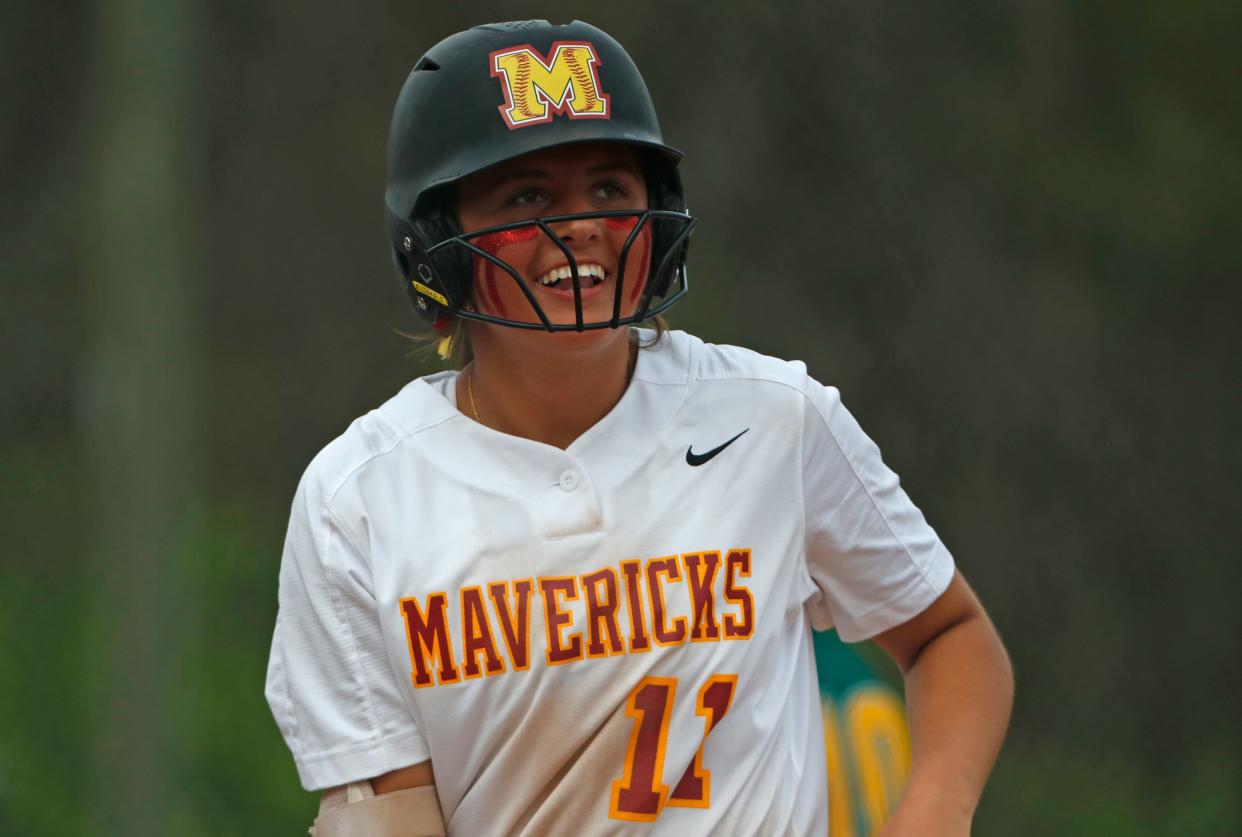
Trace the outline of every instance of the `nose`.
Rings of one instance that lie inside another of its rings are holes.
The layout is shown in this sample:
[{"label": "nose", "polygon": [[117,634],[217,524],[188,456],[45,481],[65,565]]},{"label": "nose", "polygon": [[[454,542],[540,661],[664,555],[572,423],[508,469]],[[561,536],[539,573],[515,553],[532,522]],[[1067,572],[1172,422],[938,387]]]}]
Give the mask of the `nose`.
[{"label": "nose", "polygon": [[[583,218],[558,222],[549,225],[554,233],[564,242],[584,243],[599,238],[601,234],[602,218]],[[565,215],[589,212],[595,208],[586,200],[579,200],[566,203],[563,207],[558,207],[555,213]]]},{"label": "nose", "polygon": [[602,218],[587,218],[561,222],[551,225],[552,229],[563,242],[570,243],[584,243],[596,240],[600,234],[600,225]]}]

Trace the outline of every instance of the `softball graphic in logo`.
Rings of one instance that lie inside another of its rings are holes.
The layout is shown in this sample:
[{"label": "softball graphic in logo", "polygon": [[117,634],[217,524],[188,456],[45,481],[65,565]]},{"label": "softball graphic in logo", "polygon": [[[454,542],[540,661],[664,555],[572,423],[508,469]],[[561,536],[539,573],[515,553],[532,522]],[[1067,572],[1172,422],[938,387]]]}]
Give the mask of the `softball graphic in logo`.
[{"label": "softball graphic in logo", "polygon": [[546,60],[530,44],[491,52],[491,75],[501,80],[506,102],[498,108],[509,129],[550,122],[555,114],[566,114],[570,118],[609,118],[609,96],[600,90],[597,71],[600,61],[593,45],[589,42],[555,41]]}]

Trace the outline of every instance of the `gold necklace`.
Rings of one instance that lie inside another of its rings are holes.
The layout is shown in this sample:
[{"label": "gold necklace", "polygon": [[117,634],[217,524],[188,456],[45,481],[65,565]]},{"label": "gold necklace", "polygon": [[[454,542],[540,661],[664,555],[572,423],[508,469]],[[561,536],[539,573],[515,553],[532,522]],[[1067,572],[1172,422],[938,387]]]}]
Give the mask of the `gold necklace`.
[{"label": "gold necklace", "polygon": [[[478,423],[482,424],[473,389],[474,368],[476,368],[472,362],[466,374],[466,378],[468,397],[474,420]],[[626,382],[627,387],[632,377],[636,365],[637,355],[637,347],[632,344],[627,359]]]},{"label": "gold necklace", "polygon": [[474,419],[478,423],[482,424],[479,414],[473,390],[474,365],[472,364],[467,375],[467,385],[468,395]]}]

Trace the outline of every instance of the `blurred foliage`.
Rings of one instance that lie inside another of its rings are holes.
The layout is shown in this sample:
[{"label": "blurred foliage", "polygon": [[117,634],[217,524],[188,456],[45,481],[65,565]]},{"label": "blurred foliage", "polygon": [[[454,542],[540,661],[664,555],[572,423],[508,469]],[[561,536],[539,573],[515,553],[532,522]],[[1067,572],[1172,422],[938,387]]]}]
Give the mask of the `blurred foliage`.
[{"label": "blurred foliage", "polygon": [[[409,66],[436,39],[477,22],[518,17],[585,18],[617,35],[645,71],[670,141],[683,149],[690,208],[703,219],[691,253],[692,290],[673,323],[712,339],[806,360],[819,379],[835,384],[945,538],[1009,642],[1020,680],[1013,735],[978,815],[978,834],[1221,834],[1239,819],[1239,540],[1237,476],[1242,462],[1236,313],[1242,306],[1235,232],[1242,226],[1242,5],[1226,2],[1044,2],[693,4],[472,3],[469,8],[363,0],[349,4],[196,4],[185,63],[192,95],[176,132],[186,168],[155,173],[178,183],[187,206],[150,228],[151,241],[198,241],[181,266],[192,279],[194,362],[172,370],[195,395],[193,496],[179,511],[166,574],[155,588],[132,579],[133,596],[165,597],[173,642],[152,695],[150,735],[162,752],[173,834],[300,834],[315,805],[301,790],[261,694],[285,511],[302,468],[324,443],[431,363],[409,357],[397,330],[414,328],[389,266],[380,212],[388,113]],[[105,675],[125,661],[105,627],[128,616],[102,592],[116,587],[102,529],[95,412],[103,271],[95,231],[110,212],[93,199],[100,130],[112,110],[100,88],[101,63],[127,51],[101,22],[128,3],[10,4],[0,21],[1,286],[0,525],[6,536],[1,561],[0,834],[63,835],[106,831],[73,791],[127,770],[98,760],[110,713]],[[161,409],[137,397],[135,422],[157,427]],[[159,276],[136,276],[150,284],[149,317],[160,319]],[[159,123],[136,126],[136,139],[165,136]]]},{"label": "blurred foliage", "polygon": [[1111,754],[1060,751],[1044,746],[1031,747],[1020,744],[1011,748],[999,764],[975,820],[975,834],[1038,837],[1046,835],[1091,835],[1095,837],[1171,837],[1178,835],[1222,837],[1235,833],[1242,808],[1237,792],[1237,779],[1242,766],[1237,753],[1213,751],[1186,754],[1175,777],[1168,781],[1158,780],[1127,758]]}]

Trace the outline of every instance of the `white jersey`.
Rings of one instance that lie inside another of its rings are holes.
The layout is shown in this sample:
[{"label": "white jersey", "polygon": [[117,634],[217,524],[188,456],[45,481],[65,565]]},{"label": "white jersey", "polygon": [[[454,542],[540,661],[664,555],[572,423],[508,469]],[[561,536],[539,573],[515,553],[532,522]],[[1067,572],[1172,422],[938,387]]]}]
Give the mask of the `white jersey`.
[{"label": "white jersey", "polygon": [[311,463],[297,491],[280,576],[280,604],[267,681],[267,697],[308,791],[343,784],[430,759],[449,834],[731,834],[826,834],[827,824],[825,753],[810,631],[835,625],[846,641],[862,640],[914,617],[945,590],[953,574],[953,560],[832,389],[809,378],[804,367],[673,332],[639,354],[632,380],[615,409],[565,450],[490,430],[457,411],[451,371],[416,380],[383,406],[358,420]]}]

